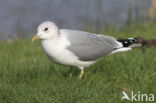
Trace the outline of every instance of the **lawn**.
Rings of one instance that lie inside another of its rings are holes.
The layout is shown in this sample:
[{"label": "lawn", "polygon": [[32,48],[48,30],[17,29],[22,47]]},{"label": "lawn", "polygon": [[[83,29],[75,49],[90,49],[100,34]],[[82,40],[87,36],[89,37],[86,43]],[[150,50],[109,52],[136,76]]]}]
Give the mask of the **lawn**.
[{"label": "lawn", "polygon": [[[84,75],[82,79],[79,78],[79,74],[80,70],[75,67],[71,78],[69,78],[69,67],[56,64],[51,61],[45,56],[43,52],[39,41],[32,43],[31,40],[24,40],[18,43],[7,44],[6,42],[1,42],[0,45],[0,103],[132,103],[126,100],[121,101],[122,96],[122,92],[125,91],[129,95],[131,95],[131,91],[134,91],[136,93],[140,92],[140,94],[154,94],[156,97],[156,48],[152,47],[146,48],[144,52],[138,48],[128,52],[120,53],[105,57],[90,67],[85,69]],[[104,34],[111,35],[117,37],[136,37],[140,36],[148,39],[152,38],[156,38],[156,24],[145,24],[140,26],[135,26],[118,30],[109,30]]]}]

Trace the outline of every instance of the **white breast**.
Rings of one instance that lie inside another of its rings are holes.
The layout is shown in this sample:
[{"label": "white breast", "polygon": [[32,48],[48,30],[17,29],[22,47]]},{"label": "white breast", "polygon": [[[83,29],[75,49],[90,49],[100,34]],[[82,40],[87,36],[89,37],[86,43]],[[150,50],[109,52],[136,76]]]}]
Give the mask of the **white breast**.
[{"label": "white breast", "polygon": [[89,62],[84,61],[80,61],[76,55],[72,52],[67,49],[67,46],[71,45],[70,43],[65,36],[64,37],[56,38],[57,39],[42,40],[42,46],[44,50],[44,51],[50,59],[51,59],[59,63],[66,65],[71,65],[80,67],[81,66],[88,66],[94,63],[94,61],[87,61]]},{"label": "white breast", "polygon": [[60,38],[48,40],[42,40],[42,46],[45,52],[48,56],[49,57],[55,61],[58,62],[62,64],[69,65],[74,64],[73,61],[74,63],[77,59],[78,61],[78,57],[77,57],[71,52],[66,49],[67,46],[70,45],[70,42],[67,41],[65,37],[62,37]]}]

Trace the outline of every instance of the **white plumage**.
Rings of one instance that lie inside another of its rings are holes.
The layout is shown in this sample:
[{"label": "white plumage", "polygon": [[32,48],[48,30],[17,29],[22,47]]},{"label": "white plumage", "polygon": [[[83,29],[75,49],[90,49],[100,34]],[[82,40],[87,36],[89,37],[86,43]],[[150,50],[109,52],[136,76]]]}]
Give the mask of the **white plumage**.
[{"label": "white plumage", "polygon": [[39,38],[41,38],[42,42],[42,46],[44,51],[49,58],[61,64],[75,66],[81,69],[80,77],[82,77],[82,76],[84,72],[84,67],[90,66],[90,65],[95,63],[98,60],[104,56],[112,54],[119,52],[131,50],[131,48],[127,47],[123,47],[122,43],[118,42],[115,38],[109,36],[103,35],[98,35],[82,31],[72,30],[63,29],[59,29],[55,24],[55,23],[48,21],[46,21],[39,25],[38,30],[38,34],[31,40],[33,41]]}]

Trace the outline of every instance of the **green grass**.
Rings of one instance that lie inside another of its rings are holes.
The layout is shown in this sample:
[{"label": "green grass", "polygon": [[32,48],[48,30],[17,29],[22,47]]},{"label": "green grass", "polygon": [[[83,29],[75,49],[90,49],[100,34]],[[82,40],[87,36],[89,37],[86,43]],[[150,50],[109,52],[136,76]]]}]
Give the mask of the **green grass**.
[{"label": "green grass", "polygon": [[[39,41],[34,43],[28,40],[24,40],[23,42],[17,43],[8,44],[4,42],[0,44],[0,103],[132,103],[125,100],[121,102],[122,92],[123,90],[130,94],[130,91],[145,93],[149,94],[152,93],[156,95],[156,48],[152,47],[148,48],[143,52],[139,49],[135,49],[131,51],[117,54],[105,57],[90,67],[85,69],[85,73],[82,79],[78,79],[80,70],[74,67],[72,78],[69,78],[69,67],[56,64],[51,61],[45,56],[43,52]],[[156,25],[152,24],[147,24],[144,26],[127,28],[119,31],[115,30],[109,30],[106,34],[112,35],[116,37],[133,37],[139,36],[147,38],[147,39],[156,37]]]}]

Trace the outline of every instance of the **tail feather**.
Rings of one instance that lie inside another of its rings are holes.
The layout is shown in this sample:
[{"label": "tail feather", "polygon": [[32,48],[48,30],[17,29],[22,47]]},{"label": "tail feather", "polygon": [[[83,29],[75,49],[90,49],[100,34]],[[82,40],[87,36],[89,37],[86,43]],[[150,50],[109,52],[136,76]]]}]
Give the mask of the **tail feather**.
[{"label": "tail feather", "polygon": [[122,45],[122,47],[114,49],[111,54],[115,54],[115,53],[128,51],[132,49],[133,48],[137,47],[141,47],[143,44],[139,42],[139,38],[130,38],[126,39],[118,39],[118,43],[119,41]]},{"label": "tail feather", "polygon": [[111,52],[111,54],[114,54],[120,52],[125,52],[130,50],[133,49],[128,47],[124,47],[122,48],[116,49]]}]

